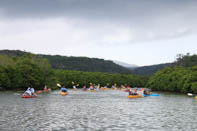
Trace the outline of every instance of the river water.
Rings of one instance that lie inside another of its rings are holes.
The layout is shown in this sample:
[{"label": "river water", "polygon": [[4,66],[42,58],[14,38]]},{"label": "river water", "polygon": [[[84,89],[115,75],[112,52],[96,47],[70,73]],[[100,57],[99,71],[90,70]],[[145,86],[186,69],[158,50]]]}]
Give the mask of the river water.
[{"label": "river water", "polygon": [[61,96],[57,90],[50,93],[40,94],[37,98],[27,99],[22,99],[20,96],[21,93],[7,92],[0,92],[0,130],[11,131],[67,131],[116,131],[130,131],[134,130],[143,131],[197,131],[197,100],[187,96],[178,94],[160,93],[160,96],[151,96],[142,98],[132,99],[127,98],[128,93],[121,91],[106,91],[90,92],[77,90],[79,91],[69,91],[68,96]]}]

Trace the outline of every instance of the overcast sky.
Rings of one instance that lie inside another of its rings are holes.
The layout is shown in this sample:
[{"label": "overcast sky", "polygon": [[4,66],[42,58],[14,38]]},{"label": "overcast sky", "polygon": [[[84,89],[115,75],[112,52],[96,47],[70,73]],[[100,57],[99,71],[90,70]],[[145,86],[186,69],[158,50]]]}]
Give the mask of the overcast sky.
[{"label": "overcast sky", "polygon": [[56,54],[68,56],[82,56],[102,58],[109,60],[116,60],[141,66],[144,65],[149,65],[175,61],[176,54],[185,54],[188,52],[192,54],[196,53],[197,49],[197,0],[0,0],[0,49],[16,49],[28,51],[33,53],[48,54]]}]

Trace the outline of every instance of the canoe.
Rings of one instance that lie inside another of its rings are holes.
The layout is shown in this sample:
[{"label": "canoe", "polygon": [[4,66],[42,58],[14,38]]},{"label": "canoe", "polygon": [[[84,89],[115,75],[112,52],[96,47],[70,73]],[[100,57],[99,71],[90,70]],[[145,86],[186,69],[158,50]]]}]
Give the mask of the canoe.
[{"label": "canoe", "polygon": [[139,94],[137,95],[129,95],[128,98],[139,98],[143,97]]},{"label": "canoe", "polygon": [[32,96],[22,95],[21,98],[36,98],[38,96]]},{"label": "canoe", "polygon": [[67,92],[60,92],[60,95],[64,96],[68,94]]},{"label": "canoe", "polygon": [[148,95],[142,95],[145,96],[159,96],[159,94],[150,94]]}]

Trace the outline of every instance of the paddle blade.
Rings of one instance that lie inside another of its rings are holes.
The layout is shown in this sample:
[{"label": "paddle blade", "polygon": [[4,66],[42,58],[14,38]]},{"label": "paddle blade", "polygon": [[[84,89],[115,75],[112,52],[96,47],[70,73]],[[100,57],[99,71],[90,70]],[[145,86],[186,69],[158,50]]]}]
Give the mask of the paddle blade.
[{"label": "paddle blade", "polygon": [[188,96],[193,96],[193,94],[191,93],[187,93]]},{"label": "paddle blade", "polygon": [[62,87],[61,86],[58,82],[57,85],[58,87]]}]

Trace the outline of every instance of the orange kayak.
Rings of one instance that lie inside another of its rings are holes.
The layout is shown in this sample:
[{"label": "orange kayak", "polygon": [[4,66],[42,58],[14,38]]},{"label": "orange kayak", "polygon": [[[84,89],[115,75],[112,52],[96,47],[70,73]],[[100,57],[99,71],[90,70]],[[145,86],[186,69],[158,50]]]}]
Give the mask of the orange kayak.
[{"label": "orange kayak", "polygon": [[60,92],[60,95],[64,96],[68,94],[67,92]]},{"label": "orange kayak", "polygon": [[128,98],[139,98],[143,97],[139,94],[137,95],[129,95]]}]

